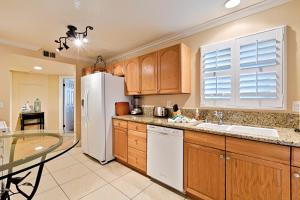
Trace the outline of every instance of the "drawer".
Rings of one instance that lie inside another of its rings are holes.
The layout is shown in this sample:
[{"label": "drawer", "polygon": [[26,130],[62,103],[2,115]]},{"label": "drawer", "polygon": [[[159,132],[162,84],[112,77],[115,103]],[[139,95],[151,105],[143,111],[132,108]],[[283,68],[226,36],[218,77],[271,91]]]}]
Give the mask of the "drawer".
[{"label": "drawer", "polygon": [[127,129],[127,121],[121,120],[113,119],[113,125],[114,127],[125,128]]},{"label": "drawer", "polygon": [[184,141],[190,143],[198,144],[203,146],[210,147],[222,150],[225,150],[225,136],[222,136],[211,134],[199,132],[189,131],[185,131],[184,137]]},{"label": "drawer", "polygon": [[244,139],[240,139],[228,137],[226,137],[226,151],[245,155],[271,161],[278,162],[280,163],[289,165],[290,163],[290,147],[279,145],[261,142],[258,142]]},{"label": "drawer", "polygon": [[291,158],[292,162],[292,165],[298,167],[300,167],[300,148],[294,147],[292,149],[292,160]]},{"label": "drawer", "polygon": [[146,152],[147,138],[146,133],[130,130],[128,130],[128,146],[136,149],[142,151]]},{"label": "drawer", "polygon": [[144,172],[146,172],[146,152],[140,151],[130,147],[128,147],[128,164],[129,164],[134,167],[143,171]]},{"label": "drawer", "polygon": [[145,124],[132,122],[128,122],[128,129],[132,130],[146,133],[147,131],[147,125]]}]

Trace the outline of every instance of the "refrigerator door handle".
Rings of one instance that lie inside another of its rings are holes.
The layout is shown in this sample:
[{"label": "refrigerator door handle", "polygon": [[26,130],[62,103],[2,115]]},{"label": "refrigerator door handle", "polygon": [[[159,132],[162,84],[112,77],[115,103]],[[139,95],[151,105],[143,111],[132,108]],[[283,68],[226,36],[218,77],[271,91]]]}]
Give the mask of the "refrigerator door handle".
[{"label": "refrigerator door handle", "polygon": [[85,113],[85,117],[87,123],[88,121],[88,98],[89,94],[87,90],[86,96],[86,100]]}]

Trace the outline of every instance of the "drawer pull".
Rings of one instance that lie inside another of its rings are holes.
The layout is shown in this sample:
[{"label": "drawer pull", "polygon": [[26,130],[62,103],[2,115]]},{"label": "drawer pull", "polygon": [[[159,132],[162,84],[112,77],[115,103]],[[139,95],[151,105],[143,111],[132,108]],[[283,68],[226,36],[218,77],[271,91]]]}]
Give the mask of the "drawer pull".
[{"label": "drawer pull", "polygon": [[293,173],[294,177],[298,179],[299,177],[300,179],[300,174],[298,173],[294,173],[294,175]]},{"label": "drawer pull", "polygon": [[135,140],[136,146],[138,144],[138,140],[136,138]]},{"label": "drawer pull", "polygon": [[135,126],[135,130],[138,130],[138,126]]},{"label": "drawer pull", "polygon": [[220,155],[220,159],[224,159],[225,156],[222,154]]},{"label": "drawer pull", "polygon": [[228,156],[226,156],[226,160],[230,160],[231,158]]}]

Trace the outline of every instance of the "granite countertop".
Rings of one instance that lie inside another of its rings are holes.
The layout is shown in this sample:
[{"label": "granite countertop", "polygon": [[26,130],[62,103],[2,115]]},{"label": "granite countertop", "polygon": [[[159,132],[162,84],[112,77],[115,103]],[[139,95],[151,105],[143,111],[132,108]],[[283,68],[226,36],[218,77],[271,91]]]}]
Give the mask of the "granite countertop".
[{"label": "granite countertop", "polygon": [[112,118],[123,120],[137,122],[142,123],[167,127],[180,129],[187,130],[197,131],[202,132],[214,134],[234,137],[264,142],[284,145],[298,147],[300,147],[300,133],[295,133],[294,129],[288,128],[280,128],[272,127],[270,128],[275,128],[278,132],[279,138],[263,136],[258,136],[242,134],[238,132],[230,131],[219,130],[204,128],[200,128],[188,123],[171,123],[166,120],[168,119],[163,118],[159,118],[143,116],[123,115],[125,116],[115,116]]}]

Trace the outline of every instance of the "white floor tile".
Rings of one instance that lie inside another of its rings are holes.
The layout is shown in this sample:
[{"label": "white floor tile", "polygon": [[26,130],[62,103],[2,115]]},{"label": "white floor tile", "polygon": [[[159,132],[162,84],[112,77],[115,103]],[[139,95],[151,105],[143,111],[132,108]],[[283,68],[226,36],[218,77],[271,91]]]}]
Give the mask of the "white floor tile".
[{"label": "white floor tile", "polygon": [[118,189],[124,193],[127,197],[132,198],[135,196],[147,187],[152,184],[151,180],[148,178],[136,172],[132,171],[133,172],[128,173],[120,178],[112,182],[111,184]]},{"label": "white floor tile", "polygon": [[52,160],[48,162],[47,161],[46,168],[49,170],[47,171],[53,172],[66,168],[79,163],[79,162],[70,156],[66,156],[66,157],[59,158]]},{"label": "white floor tile", "polygon": [[61,186],[61,187],[63,190],[71,200],[75,200],[79,199],[84,196],[98,189],[106,184],[107,184],[104,180],[99,177],[92,172],[81,177],[68,182],[62,185]]},{"label": "white floor tile", "polygon": [[83,164],[91,170],[94,171],[96,171],[103,168],[104,166],[105,168],[105,165],[101,165],[99,161],[94,160],[90,160],[88,161],[87,161],[83,163],[81,164]]},{"label": "white floor tile", "polygon": [[62,184],[67,182],[76,178],[78,178],[90,172],[90,171],[88,168],[81,164],[77,164],[72,166],[71,166],[58,171],[53,172],[52,174],[53,176],[59,184]]},{"label": "white floor tile", "polygon": [[50,190],[39,194],[34,197],[33,200],[68,200],[67,196],[64,193],[59,187],[57,187],[55,188]]},{"label": "white floor tile", "polygon": [[112,162],[95,171],[99,176],[105,180],[105,181],[110,182],[126,174],[131,171],[130,169],[116,162]]},{"label": "white floor tile", "polygon": [[81,199],[82,200],[128,200],[128,198],[123,194],[116,189],[111,186],[111,185],[107,185],[93,192]]},{"label": "white floor tile", "polygon": [[184,197],[181,196],[159,185],[155,183],[153,184],[147,188],[142,192],[135,197],[134,200],[184,200]]}]

